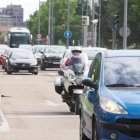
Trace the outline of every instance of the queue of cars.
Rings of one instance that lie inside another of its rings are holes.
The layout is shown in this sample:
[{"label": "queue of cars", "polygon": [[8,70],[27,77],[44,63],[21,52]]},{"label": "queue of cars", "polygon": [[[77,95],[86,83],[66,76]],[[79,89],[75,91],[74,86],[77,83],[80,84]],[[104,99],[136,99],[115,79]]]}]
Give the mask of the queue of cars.
[{"label": "queue of cars", "polygon": [[[82,84],[83,82],[84,87],[81,100],[80,113],[80,140],[140,140],[140,70],[138,66],[140,65],[140,50],[112,50],[102,49],[94,52],[89,51],[92,57],[93,55],[92,61],[89,68],[83,76]],[[66,69],[65,64],[70,57],[69,52],[67,56],[66,54],[71,50],[67,50],[64,55],[66,55],[61,62],[64,62],[60,66],[61,69]],[[86,51],[91,48],[84,48]]]},{"label": "queue of cars", "polygon": [[[109,50],[102,48],[88,48],[82,48],[82,51],[87,53],[89,61],[89,68],[85,72],[83,76],[82,83],[84,87],[81,99],[79,108],[80,124],[80,140],[140,140],[140,70],[138,66],[140,65],[140,50]],[[17,72],[22,69],[26,70],[25,69],[34,74],[38,74],[38,69],[37,60],[31,51],[27,50],[19,49],[13,49],[7,48],[2,52],[4,57],[2,59],[2,66],[7,72],[7,74],[12,74],[12,72]],[[60,69],[66,68],[66,63],[71,56],[71,49],[62,49],[64,54],[62,58],[59,58],[58,63],[52,63],[59,65],[60,61]],[[56,49],[50,48],[47,45],[44,50],[40,52],[42,53],[41,61],[42,63],[42,58],[50,64],[48,60],[53,60],[49,58],[49,51],[53,54]],[[60,52],[60,48],[58,47]]]},{"label": "queue of cars", "polygon": [[59,66],[60,60],[66,48],[67,47],[62,46],[50,45],[52,46],[42,45],[37,45],[33,46],[27,45],[20,45],[19,48],[11,48],[4,46],[0,46],[0,60],[2,67],[7,73],[7,74],[11,74],[14,72],[19,72],[19,70],[26,70],[31,73],[37,75],[38,73],[38,68],[40,67],[41,70],[46,70],[44,69],[55,65]]}]

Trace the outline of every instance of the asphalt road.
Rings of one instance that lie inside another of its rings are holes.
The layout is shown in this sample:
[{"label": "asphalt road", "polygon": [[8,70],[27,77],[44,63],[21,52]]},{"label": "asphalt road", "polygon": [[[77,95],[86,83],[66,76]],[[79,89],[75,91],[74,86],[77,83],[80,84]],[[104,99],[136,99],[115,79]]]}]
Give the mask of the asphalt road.
[{"label": "asphalt road", "polygon": [[15,73],[11,75],[7,75],[0,67],[0,92],[1,96],[0,113],[0,140],[79,140],[79,116],[72,114],[69,110],[66,104],[61,101],[61,97],[55,92],[54,87],[54,81],[57,75],[57,71],[51,70],[51,69],[44,71],[39,71],[39,75],[33,75],[25,72]]}]

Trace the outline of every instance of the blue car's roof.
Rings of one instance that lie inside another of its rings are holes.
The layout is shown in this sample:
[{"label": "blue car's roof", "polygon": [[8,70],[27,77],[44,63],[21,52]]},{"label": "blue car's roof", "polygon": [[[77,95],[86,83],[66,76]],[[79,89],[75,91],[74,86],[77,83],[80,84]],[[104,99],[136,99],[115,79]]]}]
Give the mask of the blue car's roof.
[{"label": "blue car's roof", "polygon": [[134,57],[132,56],[140,56],[140,50],[106,50],[104,54],[105,54],[105,57],[118,57],[122,56],[123,57],[130,56]]}]

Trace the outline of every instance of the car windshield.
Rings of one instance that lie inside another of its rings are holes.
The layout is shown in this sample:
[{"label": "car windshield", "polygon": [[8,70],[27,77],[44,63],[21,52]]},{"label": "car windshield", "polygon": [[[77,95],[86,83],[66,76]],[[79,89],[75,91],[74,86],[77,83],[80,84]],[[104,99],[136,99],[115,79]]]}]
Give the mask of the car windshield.
[{"label": "car windshield", "polygon": [[87,53],[88,57],[89,60],[93,60],[93,59],[97,53],[98,51],[95,50],[83,49],[82,52]]},{"label": "car windshield", "polygon": [[35,53],[40,53],[44,52],[45,48],[43,47],[38,47],[35,49]]},{"label": "car windshield", "polygon": [[24,51],[17,51],[16,53],[16,51],[12,53],[12,58],[15,59],[30,59],[34,58],[34,57],[33,53]]},{"label": "car windshield", "polygon": [[104,73],[105,81],[105,85],[107,86],[114,87],[135,86],[140,86],[140,68],[139,70],[140,62],[140,57],[115,57],[113,58],[106,58],[105,67],[105,75]]},{"label": "car windshield", "polygon": [[0,48],[0,54],[4,54],[5,49],[4,48]]},{"label": "car windshield", "polygon": [[49,53],[58,54],[63,54],[65,50],[65,48],[55,47],[50,47],[45,49],[45,53]]}]

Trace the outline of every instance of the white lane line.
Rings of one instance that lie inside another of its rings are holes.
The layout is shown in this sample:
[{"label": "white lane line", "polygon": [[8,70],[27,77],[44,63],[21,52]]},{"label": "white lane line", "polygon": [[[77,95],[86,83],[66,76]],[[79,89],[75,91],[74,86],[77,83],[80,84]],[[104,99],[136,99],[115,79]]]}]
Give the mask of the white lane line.
[{"label": "white lane line", "polygon": [[6,117],[9,118],[79,118],[79,115],[45,115],[47,116],[43,115],[21,115],[23,116],[13,115],[14,116],[11,115]]},{"label": "white lane line", "polygon": [[15,79],[23,79],[19,76],[15,76]]},{"label": "white lane line", "polygon": [[40,104],[45,105],[52,106],[55,107],[60,106],[62,105],[49,100],[47,100],[43,103]]},{"label": "white lane line", "polygon": [[8,122],[5,117],[3,113],[2,112],[1,110],[0,113],[0,132],[6,132],[10,130]]}]

